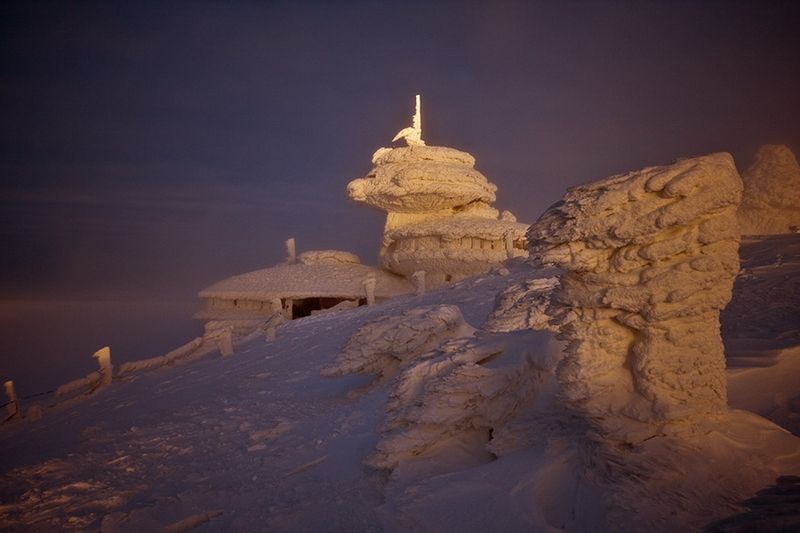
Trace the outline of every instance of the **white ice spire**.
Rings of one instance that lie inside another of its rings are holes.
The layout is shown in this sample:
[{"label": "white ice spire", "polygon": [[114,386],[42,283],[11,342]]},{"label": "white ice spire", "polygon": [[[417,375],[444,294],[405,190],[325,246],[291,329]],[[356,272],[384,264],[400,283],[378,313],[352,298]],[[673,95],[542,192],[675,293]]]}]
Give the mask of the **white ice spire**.
[{"label": "white ice spire", "polygon": [[412,126],[403,129],[393,138],[392,142],[396,141],[400,139],[404,139],[408,146],[423,146],[426,144],[422,139],[421,112],[421,104],[420,95],[417,93],[416,98],[415,113],[412,118]]}]

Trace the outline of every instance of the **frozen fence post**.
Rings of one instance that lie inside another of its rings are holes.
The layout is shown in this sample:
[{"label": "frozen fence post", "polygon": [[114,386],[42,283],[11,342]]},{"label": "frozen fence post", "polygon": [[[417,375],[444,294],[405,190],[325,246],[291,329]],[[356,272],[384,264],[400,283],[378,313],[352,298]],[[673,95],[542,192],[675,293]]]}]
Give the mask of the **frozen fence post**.
[{"label": "frozen fence post", "polygon": [[415,291],[417,295],[425,294],[426,290],[426,271],[417,271],[412,274],[413,281],[415,285]]},{"label": "frozen fence post", "polygon": [[367,302],[367,305],[374,305],[375,301],[375,295],[376,279],[373,277],[368,277],[362,282],[365,289],[365,293]]},{"label": "frozen fence post", "polygon": [[10,380],[4,382],[4,387],[6,395],[9,401],[8,405],[6,407],[7,414],[6,418],[7,420],[21,415],[21,411],[19,401],[15,391],[14,383]]},{"label": "frozen fence post", "polygon": [[220,351],[223,356],[228,356],[233,355],[234,351],[233,348],[232,331],[230,328],[226,328],[219,332],[215,340],[218,347]]},{"label": "frozen fence post", "polygon": [[504,234],[505,249],[507,253],[507,258],[513,258],[514,254],[513,250],[514,242],[513,233],[509,231]]},{"label": "frozen fence post", "polygon": [[99,367],[100,381],[97,388],[102,388],[112,384],[113,368],[111,361],[111,356],[110,347],[107,346],[100,349],[93,354],[93,357],[98,360]]},{"label": "frozen fence post", "polygon": [[285,243],[287,251],[287,262],[292,263],[296,261],[296,247],[295,240],[292,236],[292,238],[287,239]]}]

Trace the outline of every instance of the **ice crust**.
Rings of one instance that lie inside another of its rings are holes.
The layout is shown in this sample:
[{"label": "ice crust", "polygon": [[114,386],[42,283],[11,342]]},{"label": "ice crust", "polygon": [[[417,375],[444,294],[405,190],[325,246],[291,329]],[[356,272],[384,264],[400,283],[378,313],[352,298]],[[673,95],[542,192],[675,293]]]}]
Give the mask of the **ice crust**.
[{"label": "ice crust", "polygon": [[743,173],[744,191],[742,202],[738,214],[742,234],[753,235],[782,234],[800,230],[800,166],[795,156],[786,145],[765,145],[760,147],[751,166]]}]

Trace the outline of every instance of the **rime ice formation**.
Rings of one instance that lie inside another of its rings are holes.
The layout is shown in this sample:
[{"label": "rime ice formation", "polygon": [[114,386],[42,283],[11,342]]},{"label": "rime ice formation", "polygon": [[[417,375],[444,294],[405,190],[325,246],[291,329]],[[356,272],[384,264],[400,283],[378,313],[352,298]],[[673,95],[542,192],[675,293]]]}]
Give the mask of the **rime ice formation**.
[{"label": "rime ice formation", "polygon": [[548,313],[551,295],[559,286],[559,281],[557,277],[549,277],[530,280],[510,286],[499,295],[496,300],[496,307],[485,326],[488,331],[497,332],[508,332],[528,329],[537,330],[558,331],[557,327],[551,323],[552,318]]},{"label": "rime ice formation", "polygon": [[[453,483],[463,487],[457,500],[466,510],[473,504],[492,506],[496,517],[526,507],[536,510],[508,529],[648,531],[697,530],[714,519],[736,511],[735,504],[774,480],[779,473],[800,474],[800,445],[796,437],[754,414],[727,409],[724,354],[719,333],[719,311],[730,300],[732,283],[738,270],[736,209],[741,195],[741,181],[729,154],[713,154],[614,177],[572,189],[527,232],[533,262],[563,269],[558,278],[544,277],[513,285],[497,298],[497,308],[484,327],[500,331],[534,328],[530,354],[503,344],[504,335],[450,341],[408,363],[391,392],[382,437],[368,463],[393,470],[394,495],[401,501],[403,526],[415,525],[413,517],[430,509],[427,502],[447,505]],[[475,512],[458,524],[472,531],[492,529],[492,521]],[[565,345],[560,356],[547,355],[552,330]],[[425,523],[428,531],[455,526],[451,517]],[[501,460],[480,459],[481,449]],[[454,463],[452,456],[469,455]],[[509,475],[514,480],[498,488]]]},{"label": "rime ice formation", "polygon": [[405,140],[408,146],[422,146],[426,144],[422,139],[421,110],[421,105],[420,96],[418,93],[415,98],[415,113],[412,118],[412,126],[405,128],[396,134],[392,141],[393,142],[403,139]]},{"label": "rime ice formation", "polygon": [[[533,398],[537,382],[536,373],[551,371],[559,355],[557,349],[540,350],[533,354],[528,348],[531,342],[539,343],[551,335],[534,332],[494,335],[484,333],[478,338],[474,337],[477,330],[465,322],[457,305],[441,305],[414,309],[365,324],[350,337],[334,365],[321,371],[323,375],[332,376],[361,373],[389,376],[400,373],[394,382],[379,443],[368,464],[380,468],[408,468],[419,460],[441,462],[438,452],[445,446],[449,455],[455,448],[477,457],[503,452],[515,438],[509,438],[506,425]],[[496,433],[490,442],[489,431]]]},{"label": "rime ice formation", "polygon": [[553,350],[532,354],[526,349],[535,333],[527,332],[521,335],[485,335],[479,338],[456,338],[441,343],[436,349],[419,355],[408,364],[395,383],[389,399],[385,421],[375,454],[368,459],[368,464],[379,468],[396,469],[429,458],[435,463],[443,461],[437,452],[446,445],[445,458],[456,450],[468,450],[472,456],[490,458],[489,454],[504,455],[508,444],[508,423],[528,406],[536,394],[536,372],[546,372],[553,367]]},{"label": "rime ice formation", "polygon": [[354,373],[368,373],[381,374],[388,373],[398,365],[438,346],[447,339],[471,336],[475,330],[465,323],[457,306],[439,306],[413,309],[398,316],[385,318],[365,324],[352,335],[343,349],[334,366],[323,370],[324,375],[333,376]]},{"label": "rime ice formation", "polygon": [[569,346],[558,373],[565,396],[573,407],[613,430],[618,417],[643,421],[667,420],[694,414],[720,413],[726,409],[725,361],[719,331],[719,311],[730,301],[732,284],[738,270],[738,230],[735,213],[741,197],[741,182],[730,154],[722,153],[682,160],[668,166],[652,167],[570,189],[562,201],[547,210],[528,232],[532,259],[540,265],[555,265],[565,270],[548,313],[559,321],[562,334]]},{"label": "rime ice formation", "polygon": [[760,235],[796,232],[800,231],[800,166],[794,155],[788,147],[781,145],[764,145],[758,150],[754,163],[743,173],[744,190],[742,202],[738,212],[738,216],[742,234],[749,235]]},{"label": "rime ice formation", "polygon": [[427,146],[409,141],[407,147],[377,149],[372,160],[374,167],[366,177],[354,180],[348,184],[348,196],[355,201],[386,211],[387,215],[380,255],[382,267],[407,277],[418,271],[425,271],[428,287],[434,287],[488,270],[492,266],[509,258],[526,256],[524,235],[527,225],[519,223],[509,211],[501,214],[491,206],[495,199],[496,187],[474,168],[475,160],[470,154],[446,147]]}]

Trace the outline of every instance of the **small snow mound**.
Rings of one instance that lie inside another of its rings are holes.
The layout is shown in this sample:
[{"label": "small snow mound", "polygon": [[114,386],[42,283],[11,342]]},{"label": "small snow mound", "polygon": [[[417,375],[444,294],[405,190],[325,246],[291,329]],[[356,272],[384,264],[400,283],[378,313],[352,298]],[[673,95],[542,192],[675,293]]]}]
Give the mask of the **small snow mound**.
[{"label": "small snow mound", "polygon": [[350,252],[335,250],[314,250],[301,253],[298,257],[299,262],[306,265],[325,264],[360,264],[360,258],[356,255]]},{"label": "small snow mound", "polygon": [[744,189],[743,200],[738,212],[738,216],[742,234],[757,235],[792,233],[794,228],[800,225],[800,166],[795,156],[786,145],[765,145],[759,148],[754,162],[743,174]]},{"label": "small snow mound", "polygon": [[398,316],[383,317],[368,323],[358,329],[349,339],[334,365],[322,370],[322,374],[328,376],[336,376],[354,373],[365,373],[384,374],[399,363],[408,361],[440,345],[444,340],[471,336],[475,330],[465,322],[458,307],[450,304],[412,309]]}]

